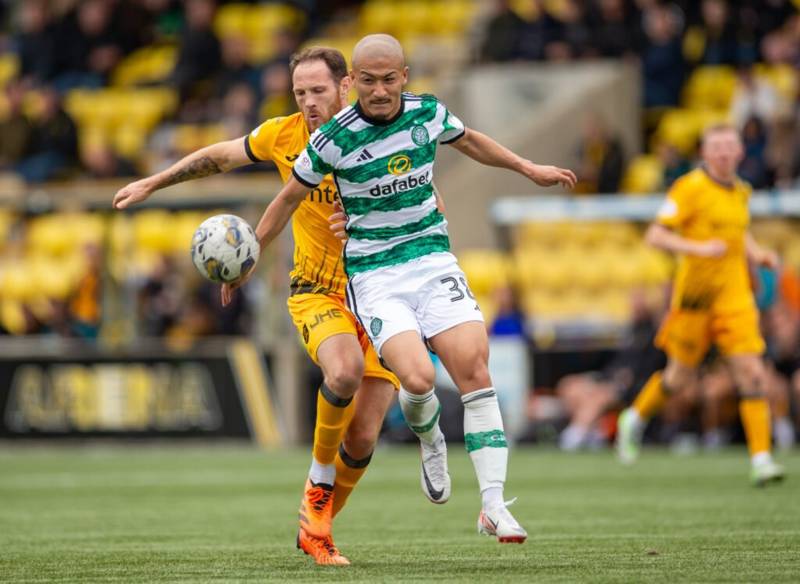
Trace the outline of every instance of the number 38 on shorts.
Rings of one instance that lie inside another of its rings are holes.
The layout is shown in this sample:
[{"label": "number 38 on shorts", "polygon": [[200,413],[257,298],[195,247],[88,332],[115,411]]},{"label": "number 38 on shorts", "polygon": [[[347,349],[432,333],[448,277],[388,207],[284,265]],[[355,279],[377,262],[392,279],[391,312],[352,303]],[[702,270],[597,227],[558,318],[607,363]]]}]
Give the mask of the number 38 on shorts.
[{"label": "number 38 on shorts", "polygon": [[402,332],[415,331],[424,338],[430,338],[441,332],[465,322],[484,320],[480,309],[454,256],[449,253],[438,253],[404,264],[358,274],[351,278],[347,291],[348,306],[361,322],[378,353],[386,340]]}]

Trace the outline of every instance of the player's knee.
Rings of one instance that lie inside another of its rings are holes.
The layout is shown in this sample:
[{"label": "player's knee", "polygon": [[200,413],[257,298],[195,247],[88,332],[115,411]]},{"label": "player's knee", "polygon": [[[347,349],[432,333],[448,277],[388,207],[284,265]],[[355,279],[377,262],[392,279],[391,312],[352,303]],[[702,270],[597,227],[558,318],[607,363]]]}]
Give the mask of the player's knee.
[{"label": "player's knee", "polygon": [[330,368],[325,373],[325,383],[336,395],[346,398],[352,396],[358,388],[361,382],[363,375],[363,365],[356,362],[343,362]]},{"label": "player's knee", "polygon": [[464,369],[463,378],[465,383],[473,387],[482,388],[492,386],[491,378],[489,374],[488,365],[485,361],[478,360],[467,364],[467,365]]},{"label": "player's knee", "polygon": [[672,393],[694,382],[696,373],[694,369],[680,365],[668,366],[664,372],[662,383],[664,388],[667,393]]},{"label": "player's knee", "polygon": [[428,392],[434,387],[435,371],[432,366],[420,367],[415,369],[407,373],[403,376],[402,383],[403,388],[410,393],[415,394],[423,394]]},{"label": "player's knee", "polygon": [[739,372],[736,381],[737,388],[741,396],[746,397],[764,397],[766,394],[766,375],[763,368],[753,367]]}]

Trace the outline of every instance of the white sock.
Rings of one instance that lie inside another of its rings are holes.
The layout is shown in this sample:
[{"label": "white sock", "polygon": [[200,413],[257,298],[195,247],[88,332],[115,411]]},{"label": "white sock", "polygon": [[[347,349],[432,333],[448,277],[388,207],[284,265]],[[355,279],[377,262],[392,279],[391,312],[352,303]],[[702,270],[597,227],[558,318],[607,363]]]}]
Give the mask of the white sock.
[{"label": "white sock", "polygon": [[399,400],[404,417],[408,426],[418,437],[422,441],[431,445],[443,436],[438,423],[441,411],[441,405],[433,389],[424,394],[412,394],[401,388],[399,392]]},{"label": "white sock", "polygon": [[482,505],[482,509],[493,509],[505,505],[503,497],[503,487],[491,487],[481,491]]},{"label": "white sock", "polygon": [[489,495],[493,498],[497,497],[502,502],[504,484],[506,480],[508,449],[498,402],[494,388],[486,388],[463,395],[465,444],[473,464],[478,480],[481,494],[490,489],[498,489]]},{"label": "white sock", "polygon": [[335,464],[322,464],[312,457],[312,463],[309,472],[309,477],[313,483],[318,484],[322,483],[328,485],[333,486],[335,482],[336,470]]},{"label": "white sock", "polygon": [[639,432],[639,433],[643,432],[647,424],[647,420],[643,419],[637,410],[630,406],[627,410],[629,418],[632,420],[634,431]]},{"label": "white sock", "polygon": [[561,433],[559,437],[559,446],[562,450],[571,451],[578,450],[586,442],[588,435],[588,431],[586,428],[573,424],[569,424]]},{"label": "white sock", "polygon": [[772,457],[770,451],[765,451],[754,454],[751,458],[751,462],[753,466],[760,466],[772,462]]},{"label": "white sock", "polygon": [[784,450],[791,449],[795,443],[795,432],[791,419],[787,416],[776,418],[773,422],[773,435],[777,448]]}]

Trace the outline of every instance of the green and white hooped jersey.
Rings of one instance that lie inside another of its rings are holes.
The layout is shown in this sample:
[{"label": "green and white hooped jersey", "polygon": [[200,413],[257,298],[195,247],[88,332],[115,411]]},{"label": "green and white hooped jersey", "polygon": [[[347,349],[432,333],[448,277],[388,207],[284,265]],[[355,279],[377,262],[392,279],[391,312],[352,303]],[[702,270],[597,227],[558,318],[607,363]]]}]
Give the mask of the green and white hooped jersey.
[{"label": "green and white hooped jersey", "polygon": [[333,175],[347,217],[346,230],[349,237],[344,250],[345,270],[349,276],[376,269],[404,263],[433,253],[450,251],[445,217],[438,211],[433,190],[433,168],[437,145],[451,143],[462,137],[465,131],[463,123],[433,96],[404,93],[399,113],[392,120],[376,120],[368,118],[357,103],[344,109],[312,135],[308,144],[294,165],[293,175],[310,189],[319,184],[328,173]]}]

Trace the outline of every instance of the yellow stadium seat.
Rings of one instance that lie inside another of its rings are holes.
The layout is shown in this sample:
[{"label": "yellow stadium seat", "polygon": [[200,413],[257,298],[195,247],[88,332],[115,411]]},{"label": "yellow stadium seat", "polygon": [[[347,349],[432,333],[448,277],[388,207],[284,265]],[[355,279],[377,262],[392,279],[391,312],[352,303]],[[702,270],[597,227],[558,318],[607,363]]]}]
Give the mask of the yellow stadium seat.
[{"label": "yellow stadium seat", "polygon": [[359,14],[359,26],[362,34],[369,34],[379,32],[391,34],[397,34],[398,28],[396,22],[396,15],[403,9],[397,6],[395,2],[384,0],[371,0],[365,3]]},{"label": "yellow stadium seat", "polygon": [[19,70],[19,61],[17,57],[14,53],[8,52],[0,55],[0,88],[5,87],[5,85],[17,75]]},{"label": "yellow stadium seat", "polygon": [[677,148],[683,155],[691,155],[695,150],[703,131],[710,125],[730,121],[728,110],[701,110],[673,109],[666,112],[660,121],[653,138],[652,148],[662,142],[670,144]]},{"label": "yellow stadium seat", "polygon": [[174,248],[173,236],[172,232],[173,218],[172,214],[163,210],[146,210],[138,213],[134,216],[133,225],[134,245],[146,252],[165,253],[171,252]]},{"label": "yellow stadium seat", "polygon": [[645,194],[659,191],[663,185],[664,168],[662,163],[656,156],[643,154],[636,157],[629,164],[626,170],[622,182],[621,187],[622,193],[633,194]]},{"label": "yellow stadium seat", "polygon": [[757,78],[763,79],[770,83],[781,95],[790,100],[794,101],[797,95],[798,89],[800,85],[800,75],[794,66],[786,64],[771,64],[759,63],[754,66],[754,71]]},{"label": "yellow stadium seat", "polygon": [[26,333],[27,321],[22,303],[17,300],[9,298],[3,298],[0,302],[0,323],[6,330],[15,335],[20,335]]},{"label": "yellow stadium seat", "polygon": [[152,46],[144,47],[135,51],[123,59],[115,68],[111,76],[111,84],[120,87],[126,87],[162,81],[169,75],[174,68],[177,58],[177,48],[171,44],[162,46]]},{"label": "yellow stadium seat", "polygon": [[251,18],[250,4],[238,3],[231,3],[219,7],[215,15],[213,26],[214,30],[218,37],[223,38],[231,36],[239,36],[245,33],[248,27],[248,22]]},{"label": "yellow stadium seat", "polygon": [[113,135],[113,146],[115,151],[121,156],[130,160],[137,160],[144,152],[147,140],[147,132],[142,126],[132,123],[121,125]]},{"label": "yellow stadium seat", "polygon": [[737,78],[734,68],[727,66],[704,66],[696,68],[684,86],[682,99],[684,107],[691,109],[727,110],[730,105],[737,83]]},{"label": "yellow stadium seat", "polygon": [[477,295],[490,296],[495,289],[509,284],[511,271],[509,258],[502,252],[495,250],[470,250],[459,253],[459,263],[466,275],[471,289]]}]

